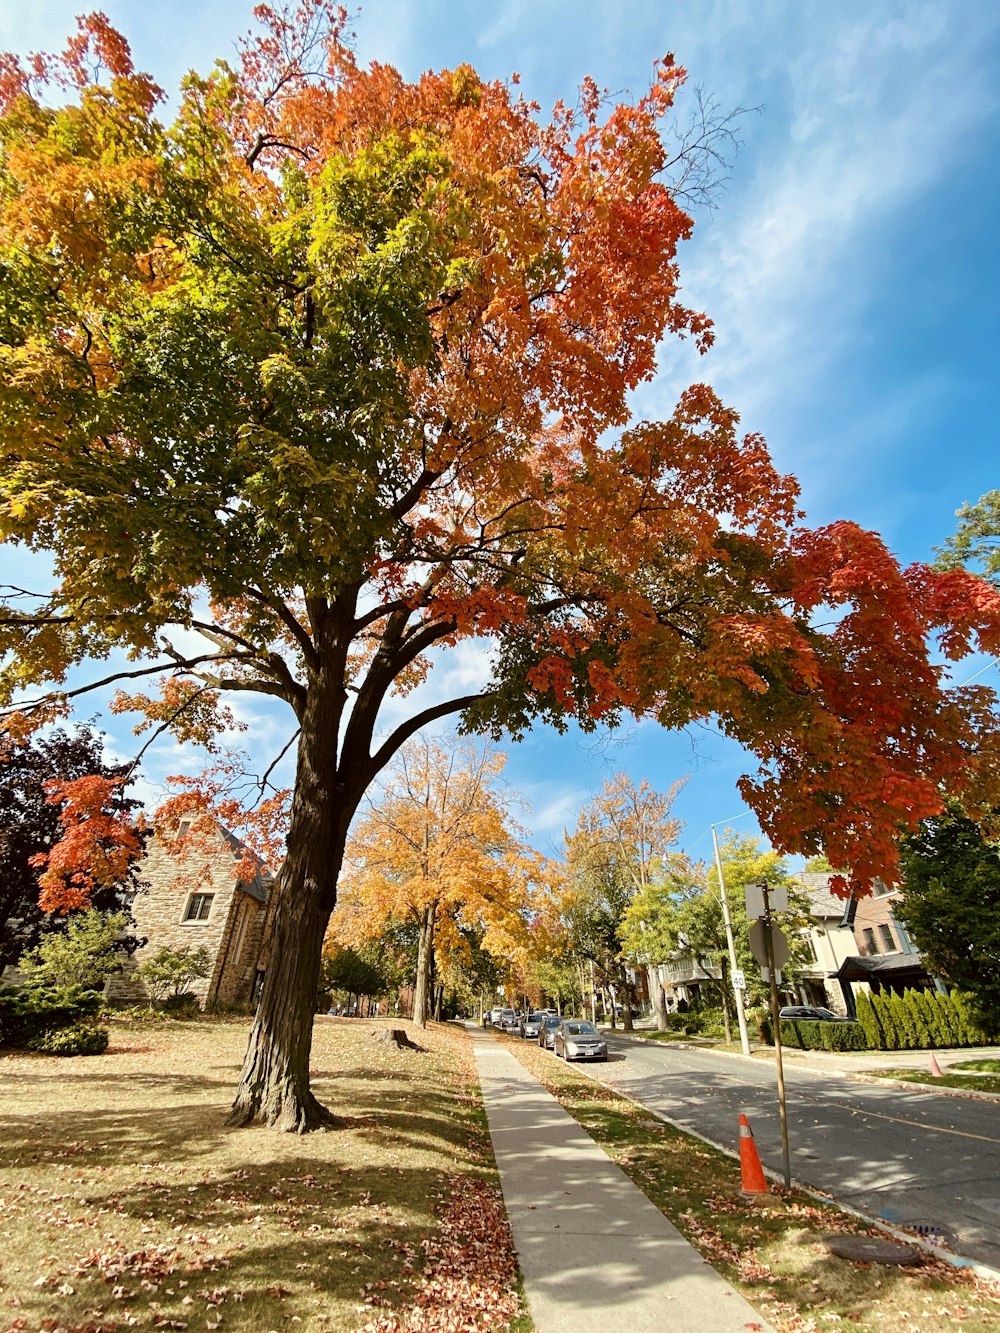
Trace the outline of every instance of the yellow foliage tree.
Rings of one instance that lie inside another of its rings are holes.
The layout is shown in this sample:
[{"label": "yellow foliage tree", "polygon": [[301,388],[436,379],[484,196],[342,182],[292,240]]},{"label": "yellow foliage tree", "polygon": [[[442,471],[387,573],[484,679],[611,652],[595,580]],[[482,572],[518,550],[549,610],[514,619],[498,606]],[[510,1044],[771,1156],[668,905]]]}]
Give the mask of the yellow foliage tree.
[{"label": "yellow foliage tree", "polygon": [[348,844],[342,894],[331,923],[331,935],[338,943],[355,945],[377,937],[392,923],[411,921],[419,932],[413,1019],[424,1026],[430,1011],[432,965],[436,953],[441,962],[455,962],[468,948],[462,928],[474,929],[484,952],[514,963],[533,952],[535,899],[549,882],[546,860],[525,845],[510,814],[510,801],[498,783],[506,759],[496,751],[456,739],[445,741],[419,737],[405,746],[368,812],[352,830]]}]

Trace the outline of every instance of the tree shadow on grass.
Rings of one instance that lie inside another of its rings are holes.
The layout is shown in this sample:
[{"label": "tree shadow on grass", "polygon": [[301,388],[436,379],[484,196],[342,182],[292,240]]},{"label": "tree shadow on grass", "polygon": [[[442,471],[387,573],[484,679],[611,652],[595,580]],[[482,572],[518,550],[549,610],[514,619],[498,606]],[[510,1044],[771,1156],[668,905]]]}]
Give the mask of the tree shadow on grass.
[{"label": "tree shadow on grass", "polygon": [[[234,1135],[266,1135],[272,1132],[259,1126],[236,1130],[226,1127],[236,1080],[189,1075],[143,1073],[128,1077],[123,1095],[136,1095],[142,1105],[89,1105],[81,1094],[69,1108],[50,1106],[43,1119],[34,1113],[0,1117],[0,1168],[49,1157],[62,1158],[83,1154],[96,1165],[165,1160],[173,1156],[187,1160],[210,1155]],[[466,1161],[479,1160],[473,1148],[474,1126],[470,1105],[463,1106],[448,1090],[427,1090],[416,1095],[409,1076],[387,1076],[379,1072],[353,1070],[330,1078],[319,1075],[312,1081],[316,1094],[339,1118],[337,1130],[356,1132],[377,1146],[439,1151]],[[56,1074],[32,1075],[32,1083],[44,1087],[50,1082],[62,1085]]]},{"label": "tree shadow on grass", "polygon": [[[138,1180],[108,1193],[95,1193],[83,1202],[103,1214],[103,1241],[97,1249],[78,1236],[80,1251],[52,1279],[71,1278],[81,1309],[127,1308],[140,1319],[190,1318],[191,1310],[215,1305],[227,1324],[226,1308],[242,1328],[281,1328],[287,1297],[294,1297],[296,1314],[341,1304],[354,1312],[367,1295],[406,1309],[412,1304],[411,1277],[420,1270],[424,1239],[435,1230],[434,1209],[448,1191],[442,1169],[427,1167],[386,1170],[384,1166],[321,1163],[306,1153],[215,1173],[210,1180],[184,1184],[162,1179]],[[21,1314],[37,1319],[67,1315],[65,1294],[37,1287],[23,1295]]]}]

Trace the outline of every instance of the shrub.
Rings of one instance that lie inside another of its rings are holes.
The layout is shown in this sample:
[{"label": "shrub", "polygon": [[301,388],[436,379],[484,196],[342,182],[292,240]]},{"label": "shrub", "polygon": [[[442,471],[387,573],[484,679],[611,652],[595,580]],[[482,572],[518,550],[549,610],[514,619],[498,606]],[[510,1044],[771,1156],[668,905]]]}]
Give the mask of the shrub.
[{"label": "shrub", "polygon": [[938,993],[924,990],[919,993],[921,1005],[925,1013],[927,1023],[935,1047],[946,1047],[954,1044],[944,1009],[940,1002]]},{"label": "shrub", "polygon": [[912,1023],[910,1012],[902,996],[896,993],[891,993],[885,997],[888,1008],[889,1007],[898,1036],[898,1049],[907,1050],[916,1048],[917,1043],[916,1033]]},{"label": "shrub", "polygon": [[161,1007],[164,1012],[169,1014],[173,1017],[188,1017],[201,1016],[200,1004],[197,996],[190,992],[172,994],[163,1001]]},{"label": "shrub", "polygon": [[840,1023],[826,1022],[817,1024],[824,1049],[832,1051],[851,1051],[867,1049],[868,1045],[864,1030],[859,1022]]},{"label": "shrub", "polygon": [[975,1008],[975,1002],[972,996],[964,992],[954,991],[950,997],[953,1005],[959,1016],[964,1038],[963,1045],[981,1045],[990,1044],[991,1039],[980,1023]]},{"label": "shrub", "polygon": [[862,1029],[867,1046],[872,1050],[884,1049],[884,1036],[872,999],[867,991],[860,991],[856,997],[856,1011],[859,1024]]},{"label": "shrub", "polygon": [[76,985],[81,988],[96,989],[102,987],[106,979],[121,967],[122,936],[131,922],[128,912],[104,913],[90,909],[78,913],[69,921],[66,930],[48,934],[39,945],[23,954],[17,965],[28,987]]},{"label": "shrub", "polygon": [[837,1051],[866,1049],[866,1039],[860,1023],[844,1023],[816,1020],[786,1019],[781,1021],[781,1035],[783,1044],[794,1049]]},{"label": "shrub", "polygon": [[161,948],[155,954],[138,965],[134,974],[154,1000],[166,1000],[170,997],[179,997],[185,994],[191,982],[208,976],[213,959],[207,947],[203,946],[196,950],[186,947],[177,949]]},{"label": "shrub", "polygon": [[0,1039],[3,1043],[16,1046],[29,1044],[35,1037],[79,1024],[83,1020],[96,1014],[103,1008],[103,998],[98,992],[75,986],[28,986],[0,992]]},{"label": "shrub", "polygon": [[961,1046],[961,1037],[960,1026],[949,996],[941,992],[936,992],[929,998],[936,1012],[936,1020],[941,1033],[941,1045],[947,1047]]},{"label": "shrub", "polygon": [[26,1043],[29,1049],[60,1056],[95,1055],[103,1054],[108,1046],[109,1034],[106,1028],[88,1024],[74,1024],[34,1034]]},{"label": "shrub", "polygon": [[930,1026],[926,1012],[921,1002],[921,992],[915,989],[907,989],[902,996],[909,1014],[917,1046],[921,1048],[926,1048],[936,1045]]},{"label": "shrub", "polygon": [[873,992],[871,998],[872,1004],[882,1030],[884,1042],[882,1048],[888,1050],[897,1050],[902,1049],[902,1040],[889,999],[887,994]]}]

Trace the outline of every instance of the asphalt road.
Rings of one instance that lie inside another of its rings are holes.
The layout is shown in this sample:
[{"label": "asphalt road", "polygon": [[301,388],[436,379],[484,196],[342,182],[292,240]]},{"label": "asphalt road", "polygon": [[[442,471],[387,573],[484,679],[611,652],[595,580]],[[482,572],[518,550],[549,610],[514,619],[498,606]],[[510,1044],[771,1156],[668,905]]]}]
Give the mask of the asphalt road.
[{"label": "asphalt road", "polygon": [[[943,1239],[955,1253],[1000,1270],[1000,1106],[995,1102],[858,1082],[831,1073],[809,1071],[787,1058],[784,1065],[792,1179],[868,1214]],[[748,1115],[762,1164],[782,1175],[783,1159],[774,1062],[664,1046],[609,1033],[609,1062],[594,1069],[601,1077],[659,1113],[713,1142],[738,1151],[738,1115],[742,1111]]]}]

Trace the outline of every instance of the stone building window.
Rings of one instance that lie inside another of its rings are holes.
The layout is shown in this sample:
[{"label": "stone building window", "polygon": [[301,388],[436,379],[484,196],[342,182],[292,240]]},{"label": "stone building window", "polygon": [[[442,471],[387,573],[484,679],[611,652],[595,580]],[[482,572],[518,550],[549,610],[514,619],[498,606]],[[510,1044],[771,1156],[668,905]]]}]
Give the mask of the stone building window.
[{"label": "stone building window", "polygon": [[186,911],[183,920],[187,922],[202,921],[208,919],[214,897],[214,894],[192,894],[188,902]]}]

